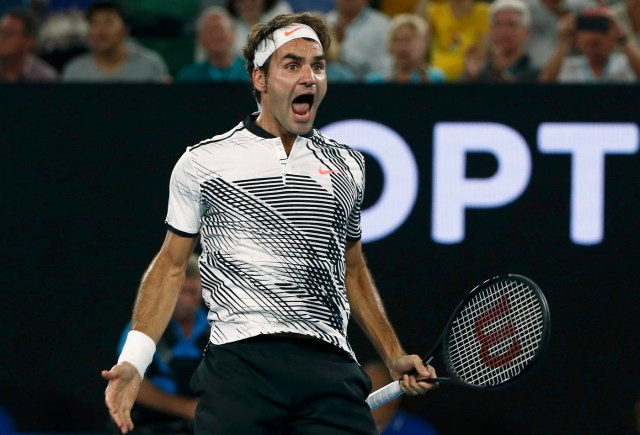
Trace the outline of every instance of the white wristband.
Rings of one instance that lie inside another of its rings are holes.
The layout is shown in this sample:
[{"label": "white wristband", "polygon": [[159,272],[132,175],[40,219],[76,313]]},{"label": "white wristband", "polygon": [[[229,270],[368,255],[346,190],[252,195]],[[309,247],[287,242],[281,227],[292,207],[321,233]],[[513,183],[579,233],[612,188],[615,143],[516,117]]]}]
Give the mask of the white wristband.
[{"label": "white wristband", "polygon": [[126,361],[134,366],[140,375],[143,380],[145,371],[151,362],[156,349],[156,345],[153,339],[140,331],[132,330],[128,333],[126,341],[118,360],[118,364]]}]

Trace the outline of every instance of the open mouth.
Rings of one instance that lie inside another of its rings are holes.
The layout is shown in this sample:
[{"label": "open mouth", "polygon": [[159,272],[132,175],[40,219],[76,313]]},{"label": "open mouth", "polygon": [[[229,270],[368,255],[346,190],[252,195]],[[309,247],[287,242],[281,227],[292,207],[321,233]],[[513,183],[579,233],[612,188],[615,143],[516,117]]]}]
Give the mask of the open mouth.
[{"label": "open mouth", "polygon": [[314,98],[315,98],[313,94],[304,94],[295,98],[292,103],[292,109],[295,115],[299,118],[307,118],[310,114],[311,107],[312,107],[314,102]]}]

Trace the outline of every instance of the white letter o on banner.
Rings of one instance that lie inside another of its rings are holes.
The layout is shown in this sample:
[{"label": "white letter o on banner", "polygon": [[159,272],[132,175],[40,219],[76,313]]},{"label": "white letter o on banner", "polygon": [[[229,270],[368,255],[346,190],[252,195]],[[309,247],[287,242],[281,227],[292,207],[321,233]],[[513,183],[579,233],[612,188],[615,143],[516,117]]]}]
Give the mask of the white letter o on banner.
[{"label": "white letter o on banner", "polygon": [[409,146],[399,134],[385,125],[375,122],[364,120],[346,120],[332,123],[320,129],[327,136],[375,158],[383,172],[383,187],[380,197],[376,203],[367,209],[362,211],[362,243],[372,242],[383,238],[391,234],[403,224],[410,214],[416,201],[418,190],[418,168],[414,157]]}]

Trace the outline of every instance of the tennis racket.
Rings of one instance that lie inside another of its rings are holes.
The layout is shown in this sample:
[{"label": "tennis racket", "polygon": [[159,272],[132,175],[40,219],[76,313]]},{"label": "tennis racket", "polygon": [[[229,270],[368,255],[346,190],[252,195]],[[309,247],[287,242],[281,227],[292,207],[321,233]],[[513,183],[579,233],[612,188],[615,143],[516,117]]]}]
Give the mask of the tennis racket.
[{"label": "tennis racket", "polygon": [[[451,383],[478,389],[493,389],[506,386],[522,378],[540,358],[548,342],[550,330],[550,316],[547,302],[540,288],[530,279],[521,275],[509,274],[492,278],[475,287],[460,303],[454,311],[437,343],[424,360],[425,364],[429,364],[436,354],[440,352],[448,377],[429,378],[427,382]],[[403,394],[400,388],[400,381],[395,381],[370,394],[367,401],[372,410]]]}]

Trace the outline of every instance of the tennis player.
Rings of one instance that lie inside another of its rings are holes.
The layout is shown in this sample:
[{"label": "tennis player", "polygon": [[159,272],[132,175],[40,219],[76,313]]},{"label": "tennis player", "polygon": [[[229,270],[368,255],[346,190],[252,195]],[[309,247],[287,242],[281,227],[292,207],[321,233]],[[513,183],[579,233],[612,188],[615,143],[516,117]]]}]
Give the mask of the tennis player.
[{"label": "tennis player", "polygon": [[231,130],[188,148],[176,165],[171,175],[166,239],[143,277],[132,315],[132,329],[116,365],[101,375],[109,381],[104,398],[109,411],[123,434],[133,429],[130,411],[156,344],[172,314],[185,272],[185,267],[199,237],[202,248],[200,263],[204,299],[208,307],[212,333],[202,361],[191,382],[198,399],[195,428],[196,434],[368,434],[377,433],[366,399],[372,384],[357,362],[347,337],[347,321],[352,314],[385,362],[393,378],[402,380],[402,388],[409,396],[424,393],[434,386],[407,374],[415,370],[419,377],[435,377],[434,369],[403,350],[386,315],[362,253],[360,215],[364,189],[364,160],[361,154],[322,135],[312,124],[327,89],[325,54],[331,40],[323,19],[305,13],[279,16],[252,29],[244,54],[260,109]]}]

